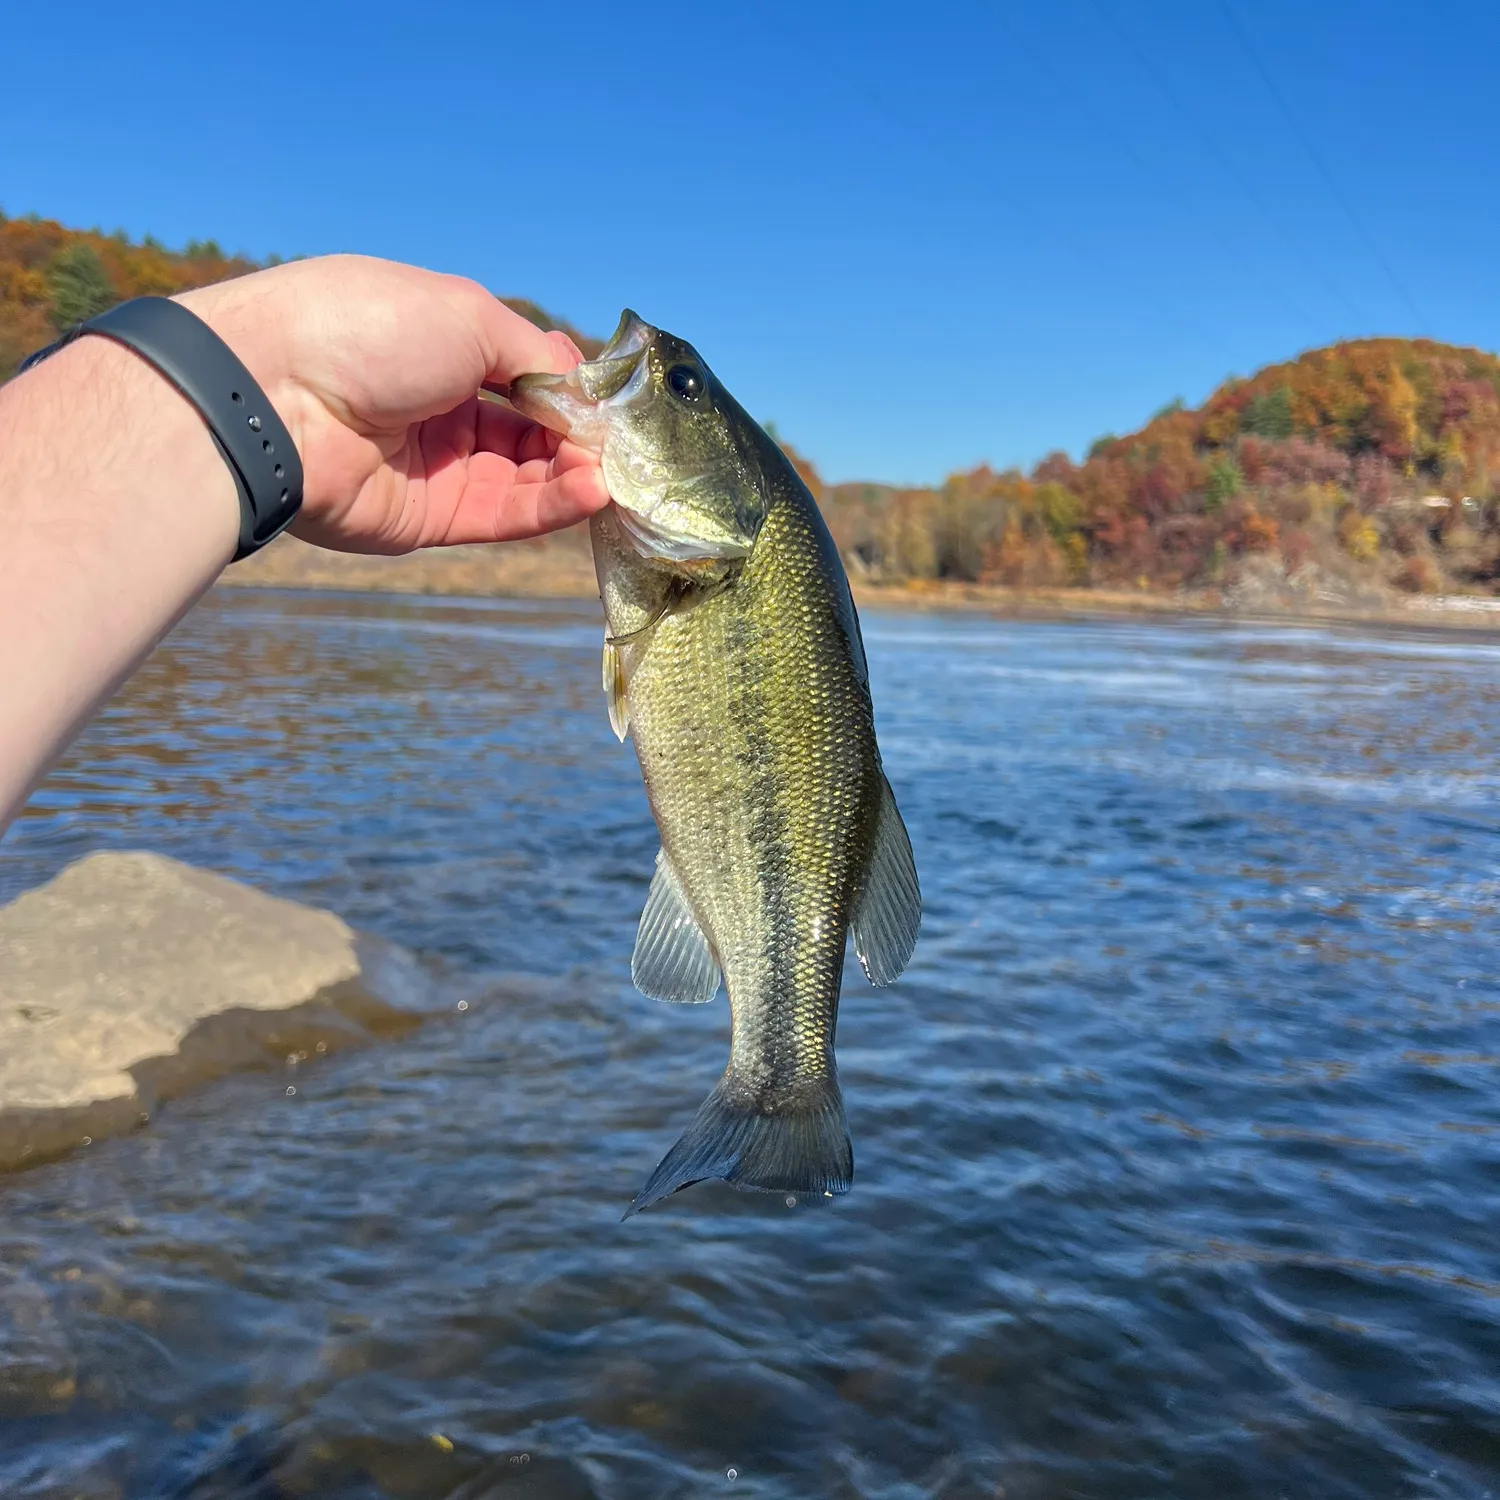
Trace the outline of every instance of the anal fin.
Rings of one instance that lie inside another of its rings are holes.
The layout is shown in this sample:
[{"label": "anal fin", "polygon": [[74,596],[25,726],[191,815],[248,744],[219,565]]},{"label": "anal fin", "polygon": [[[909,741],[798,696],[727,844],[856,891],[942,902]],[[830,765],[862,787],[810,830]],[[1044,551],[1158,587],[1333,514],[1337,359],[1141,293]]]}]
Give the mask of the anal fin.
[{"label": "anal fin", "polygon": [[916,944],[921,914],[920,891],[910,841],[888,782],[882,775],[882,796],[873,848],[851,924],[855,950],[869,982],[880,987],[894,982],[904,970]]},{"label": "anal fin", "polygon": [[653,998],[680,1003],[702,1003],[713,999],[720,983],[720,971],[707,940],[688,903],[686,895],[664,849],[658,852],[656,868],[641,918],[632,959],[632,978],[639,991]]}]

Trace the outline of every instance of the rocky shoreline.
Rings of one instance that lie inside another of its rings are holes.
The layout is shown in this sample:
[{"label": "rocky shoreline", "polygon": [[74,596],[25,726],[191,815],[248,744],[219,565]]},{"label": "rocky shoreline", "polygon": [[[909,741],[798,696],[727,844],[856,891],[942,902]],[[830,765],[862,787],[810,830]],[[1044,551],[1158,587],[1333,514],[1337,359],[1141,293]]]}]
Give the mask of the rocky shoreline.
[{"label": "rocky shoreline", "polygon": [[92,853],[0,910],[0,1171],[34,1165],[145,1125],[160,1103],[237,1069],[309,1059],[411,1029],[434,1013],[430,982],[409,954],[383,940],[356,932],[331,913],[268,895],[238,882],[152,853]]}]

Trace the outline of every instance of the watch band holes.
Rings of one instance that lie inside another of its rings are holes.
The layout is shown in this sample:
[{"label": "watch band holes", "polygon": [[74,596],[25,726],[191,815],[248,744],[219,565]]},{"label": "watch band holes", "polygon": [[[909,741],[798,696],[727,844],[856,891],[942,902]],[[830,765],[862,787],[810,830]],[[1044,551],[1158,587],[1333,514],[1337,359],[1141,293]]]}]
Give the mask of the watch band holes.
[{"label": "watch band holes", "polygon": [[284,466],[278,463],[274,468],[275,477],[279,479],[283,478],[285,473]]},{"label": "watch band holes", "polygon": [[289,491],[283,488],[280,498],[284,504],[288,498]]},{"label": "watch band holes", "polygon": [[233,403],[239,405],[243,404],[243,397],[241,393],[237,391],[231,392],[231,399]]},{"label": "watch band holes", "polygon": [[263,440],[263,450],[268,454],[274,453],[274,446],[270,440]]}]

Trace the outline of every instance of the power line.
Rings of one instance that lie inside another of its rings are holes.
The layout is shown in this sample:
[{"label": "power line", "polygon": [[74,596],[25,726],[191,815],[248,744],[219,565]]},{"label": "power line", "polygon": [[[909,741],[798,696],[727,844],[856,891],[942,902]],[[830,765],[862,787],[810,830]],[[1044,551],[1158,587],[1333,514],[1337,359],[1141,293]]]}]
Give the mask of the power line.
[{"label": "power line", "polygon": [[1236,185],[1301,264],[1345,309],[1350,316],[1359,319],[1361,315],[1343,287],[1307,254],[1273,213],[1254,185],[1216,145],[1194,112],[1188,109],[1149,54],[1140,47],[1102,0],[1091,0],[1094,8],[1122,41],[1174,110],[1187,122],[1209,154]]},{"label": "power line", "polygon": [[[903,129],[914,142],[930,151],[933,159],[944,163],[951,159],[951,143],[925,120],[896,105],[884,91],[871,86],[869,81],[850,69],[816,42],[805,27],[797,27],[785,33],[772,33],[779,48],[793,41],[826,73],[841,80],[847,92],[863,99],[873,112]],[[1179,304],[1175,304],[1145,288],[1138,293],[1140,300],[1151,302],[1167,321],[1174,323],[1210,347],[1219,348],[1223,340]],[[1037,228],[1053,230],[1051,237],[1061,251],[1083,267],[1097,271],[1101,261],[1085,253],[1072,236],[1054,224],[1032,220],[1025,227],[1025,233],[1034,233]],[[1006,185],[996,176],[989,184],[999,198],[1005,195]],[[1033,54],[1033,60],[1051,72],[1050,66]],[[1136,157],[1138,166],[1145,170],[1144,164]],[[983,0],[978,0],[979,8],[984,11]]]},{"label": "power line", "polygon": [[[1124,133],[1097,112],[1083,90],[1074,89],[1074,101],[1079,113],[1089,120],[1102,137],[1112,141],[1132,162],[1144,180],[1149,181],[1155,176],[1152,166]],[[1225,255],[1253,273],[1263,275],[1246,254],[1240,244],[1213,226],[1209,231]],[[1019,44],[1028,51],[1037,69],[1050,75],[1055,85],[1066,91],[1069,87],[1065,79],[1046,57],[1026,45],[1024,41]],[[1265,280],[1267,289],[1279,303],[1289,301],[1286,293],[1279,287]],[[977,0],[980,9],[986,11],[1003,24],[1002,17],[997,9],[985,6],[984,0]],[[1312,322],[1305,309],[1297,305],[1293,310],[1306,322]],[[1017,40],[1014,28],[1009,28],[1013,43]]]},{"label": "power line", "polygon": [[1282,115],[1289,128],[1321,177],[1330,195],[1351,223],[1367,251],[1380,267],[1420,328],[1425,323],[1413,299],[1349,202],[1340,191],[1328,168],[1292,112],[1287,102],[1227,1],[1219,0],[1219,7],[1227,23]]}]

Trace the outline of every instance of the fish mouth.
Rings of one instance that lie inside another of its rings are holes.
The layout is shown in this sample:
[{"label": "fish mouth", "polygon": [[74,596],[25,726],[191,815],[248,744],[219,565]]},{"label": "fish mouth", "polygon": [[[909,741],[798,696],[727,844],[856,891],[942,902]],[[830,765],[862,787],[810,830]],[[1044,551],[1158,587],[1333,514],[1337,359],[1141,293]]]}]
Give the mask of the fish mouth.
[{"label": "fish mouth", "polygon": [[629,405],[646,393],[649,370],[645,356],[658,332],[627,308],[612,338],[595,359],[578,364],[562,374],[540,372],[521,374],[502,393],[519,412],[593,452],[602,452],[607,433],[607,409]]},{"label": "fish mouth", "polygon": [[674,566],[689,574],[702,573],[709,564],[737,563],[750,556],[753,537],[688,535],[653,517],[674,496],[679,510],[685,494],[713,479],[710,473],[673,474],[647,454],[637,451],[628,434],[617,430],[611,442],[611,418],[639,401],[652,399],[649,353],[660,332],[627,308],[610,340],[593,360],[586,361],[561,374],[531,373],[518,376],[504,393],[519,413],[564,436],[577,445],[602,456],[605,478],[624,537],[641,558]]},{"label": "fish mouth", "polygon": [[627,307],[623,312],[614,334],[598,356],[596,362],[642,354],[657,337],[658,331]]},{"label": "fish mouth", "polygon": [[585,397],[599,404],[628,405],[644,391],[647,369],[646,353],[658,336],[658,331],[626,308],[613,336],[595,359],[581,363],[571,373]]}]

